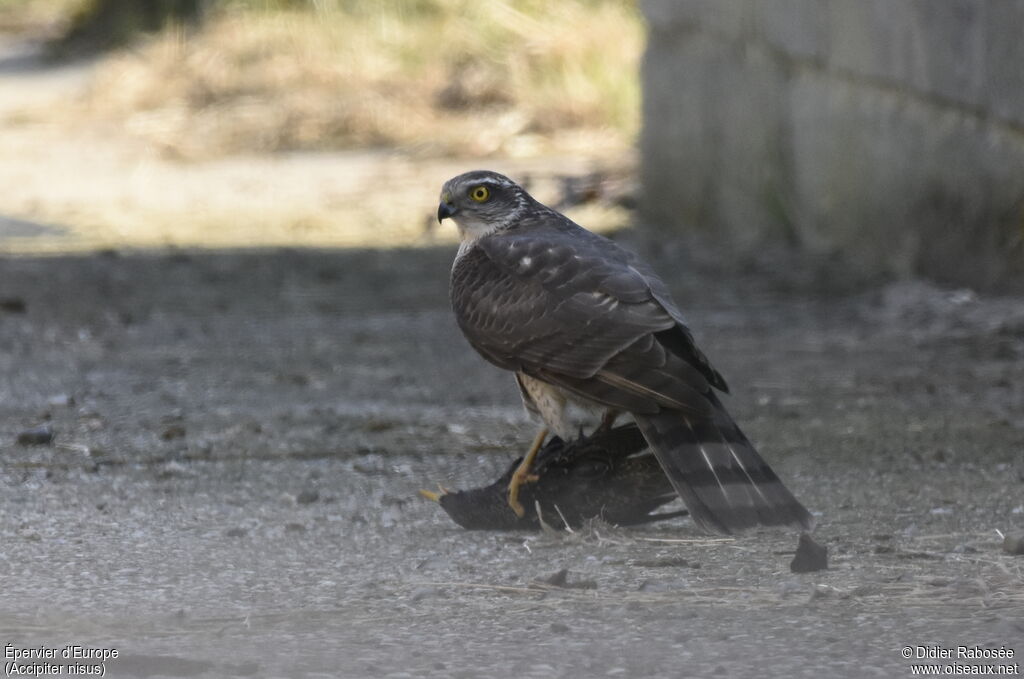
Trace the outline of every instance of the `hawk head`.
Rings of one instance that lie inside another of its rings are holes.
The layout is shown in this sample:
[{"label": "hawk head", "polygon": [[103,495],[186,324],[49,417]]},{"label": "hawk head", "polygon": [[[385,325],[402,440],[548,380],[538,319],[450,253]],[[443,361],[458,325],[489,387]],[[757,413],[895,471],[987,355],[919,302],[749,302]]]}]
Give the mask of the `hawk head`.
[{"label": "hawk head", "polygon": [[477,170],[465,173],[448,180],[442,187],[437,215],[439,222],[450,217],[456,222],[463,241],[474,241],[515,221],[534,201],[522,187],[503,175],[490,171]]}]

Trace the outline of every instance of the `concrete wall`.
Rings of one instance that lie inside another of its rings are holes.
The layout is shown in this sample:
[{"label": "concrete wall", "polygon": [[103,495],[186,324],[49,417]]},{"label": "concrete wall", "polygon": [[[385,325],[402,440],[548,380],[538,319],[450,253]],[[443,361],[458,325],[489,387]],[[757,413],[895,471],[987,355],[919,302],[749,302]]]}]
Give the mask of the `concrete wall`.
[{"label": "concrete wall", "polygon": [[641,4],[649,25],[649,40],[643,68],[644,120],[641,142],[644,221],[652,226],[710,232],[741,252],[781,240],[815,253],[839,253],[867,273],[917,274],[981,288],[999,287],[1024,275],[1024,0],[646,0]]}]

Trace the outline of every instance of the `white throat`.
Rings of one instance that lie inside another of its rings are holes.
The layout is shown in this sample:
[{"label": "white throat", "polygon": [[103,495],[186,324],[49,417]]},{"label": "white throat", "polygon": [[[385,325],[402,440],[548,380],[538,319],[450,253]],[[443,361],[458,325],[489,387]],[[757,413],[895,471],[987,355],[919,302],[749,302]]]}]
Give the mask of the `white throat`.
[{"label": "white throat", "polygon": [[461,240],[455,260],[461,258],[480,239],[505,227],[518,216],[519,211],[517,210],[508,218],[498,222],[485,222],[470,218],[454,218]]}]

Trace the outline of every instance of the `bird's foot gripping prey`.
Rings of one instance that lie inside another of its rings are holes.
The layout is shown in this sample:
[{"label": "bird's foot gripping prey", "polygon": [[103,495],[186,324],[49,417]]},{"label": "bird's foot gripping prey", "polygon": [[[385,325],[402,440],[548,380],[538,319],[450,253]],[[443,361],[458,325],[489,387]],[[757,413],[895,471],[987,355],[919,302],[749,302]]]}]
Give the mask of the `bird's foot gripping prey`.
[{"label": "bird's foot gripping prey", "polygon": [[519,518],[523,518],[525,514],[525,509],[519,500],[520,489],[523,484],[537,481],[539,477],[531,473],[532,466],[547,437],[548,430],[544,427],[536,436],[533,443],[512,475],[508,484],[507,495],[508,504]]},{"label": "bird's foot gripping prey", "polygon": [[628,424],[569,441],[551,437],[540,450],[532,466],[535,481],[523,487],[519,498],[526,510],[523,515],[516,514],[508,503],[508,486],[522,460],[517,460],[494,482],[483,487],[454,491],[443,488],[438,492],[420,491],[423,496],[438,503],[455,523],[467,529],[484,530],[537,529],[544,526],[577,528],[595,517],[615,525],[638,525],[686,515],[686,511],[655,512],[676,498],[676,492],[649,450],[645,440],[635,424]]},{"label": "bird's foot gripping prey", "polygon": [[[532,198],[523,188],[501,174],[476,170],[450,179],[442,189],[437,219],[453,218],[463,239],[451,271],[450,295],[457,322],[470,344],[490,363],[515,373],[526,408],[541,417],[546,427],[566,441],[573,437],[565,410],[568,402],[631,415],[697,525],[710,532],[729,533],[757,526],[789,525],[809,529],[813,518],[785,487],[732,420],[714,391],[727,391],[726,382],[699,349],[663,282],[646,262],[607,239],[590,232]],[[509,501],[515,500],[519,485],[510,488]]]}]

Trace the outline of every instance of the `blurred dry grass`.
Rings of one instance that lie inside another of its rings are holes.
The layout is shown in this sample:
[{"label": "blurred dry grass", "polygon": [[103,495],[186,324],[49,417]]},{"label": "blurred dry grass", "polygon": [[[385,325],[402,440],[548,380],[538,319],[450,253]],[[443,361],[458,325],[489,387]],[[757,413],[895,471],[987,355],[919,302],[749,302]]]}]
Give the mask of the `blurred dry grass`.
[{"label": "blurred dry grass", "polygon": [[74,12],[81,4],[82,0],[0,0],[0,31],[10,33],[29,31],[33,33],[50,33],[55,35],[64,28]]},{"label": "blurred dry grass", "polygon": [[473,157],[496,155],[519,156],[600,145],[612,150],[629,147],[639,121],[638,63],[644,30],[631,0],[565,0],[558,2],[494,0],[407,0],[395,3],[364,0],[314,0],[288,3],[254,2],[221,5],[194,35],[171,29],[104,61],[88,94],[69,114],[116,122],[174,158],[197,159],[244,152],[381,147],[397,147],[416,154]]},{"label": "blurred dry grass", "polygon": [[[469,0],[290,0],[223,0],[196,30],[168,29],[98,59],[0,74],[0,183],[18,190],[0,193],[0,216],[57,227],[60,235],[5,236],[0,218],[0,251],[47,252],[100,248],[295,246],[334,247],[408,245],[454,239],[454,229],[431,229],[438,188],[446,178],[477,165],[529,180],[539,199],[560,204],[564,180],[596,174],[627,185],[634,161],[632,142],[639,113],[637,66],[644,33],[633,3],[627,0],[565,0],[561,2]],[[57,35],[80,0],[0,0],[0,26],[26,24],[34,34]],[[611,198],[567,208],[570,215],[596,230],[618,228],[629,221],[629,210]]]}]

